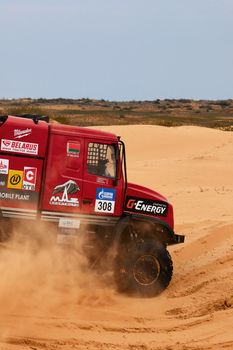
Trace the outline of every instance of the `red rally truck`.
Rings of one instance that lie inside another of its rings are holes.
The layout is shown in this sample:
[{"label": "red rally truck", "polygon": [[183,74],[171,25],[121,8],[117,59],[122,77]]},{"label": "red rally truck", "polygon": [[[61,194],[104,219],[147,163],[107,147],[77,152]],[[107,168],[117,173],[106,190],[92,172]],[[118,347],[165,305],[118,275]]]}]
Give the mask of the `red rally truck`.
[{"label": "red rally truck", "polygon": [[114,256],[112,263],[116,282],[119,290],[136,293],[143,296],[155,296],[167,287],[172,277],[173,269],[172,261],[166,246],[184,242],[184,236],[174,233],[173,207],[164,196],[148,188],[127,182],[126,160],[125,147],[120,138],[113,134],[81,127],[50,123],[47,117],[31,115],[22,116],[0,116],[0,236],[1,242],[9,237],[12,224],[19,221],[24,222],[40,220],[52,224],[56,228],[59,239],[78,237],[82,234],[86,235],[92,248],[92,255],[97,260],[105,258],[110,250],[114,247]]}]

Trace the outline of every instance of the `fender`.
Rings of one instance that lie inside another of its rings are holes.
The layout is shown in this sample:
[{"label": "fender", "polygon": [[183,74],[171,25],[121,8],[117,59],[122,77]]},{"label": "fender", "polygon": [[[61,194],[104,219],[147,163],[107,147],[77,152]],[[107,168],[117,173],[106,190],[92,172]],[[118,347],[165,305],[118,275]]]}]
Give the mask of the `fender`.
[{"label": "fender", "polygon": [[[167,245],[172,245],[176,244],[183,243],[185,239],[185,236],[176,234],[175,233],[171,227],[165,222],[159,219],[160,218],[147,217],[143,215],[137,214],[127,214],[119,220],[116,227],[116,232],[115,241],[117,244],[120,240],[122,236],[124,231],[130,223],[138,221],[152,224],[154,226],[154,230],[151,231],[155,238],[156,238],[164,244]],[[156,233],[156,229],[157,227],[157,231]]]}]

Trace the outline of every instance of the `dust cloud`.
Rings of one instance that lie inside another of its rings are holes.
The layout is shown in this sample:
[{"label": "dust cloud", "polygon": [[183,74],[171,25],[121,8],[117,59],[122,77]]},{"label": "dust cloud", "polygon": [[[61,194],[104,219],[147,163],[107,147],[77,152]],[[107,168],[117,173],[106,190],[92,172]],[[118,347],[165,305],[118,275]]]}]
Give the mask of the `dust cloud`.
[{"label": "dust cloud", "polygon": [[[114,294],[113,286],[111,290],[111,276],[101,274],[90,267],[83,250],[83,245],[85,241],[81,239],[76,242],[75,247],[65,244],[61,245],[56,243],[56,232],[52,227],[42,223],[37,223],[31,230],[20,227],[14,229],[14,233],[12,238],[7,244],[1,245],[0,254],[0,274],[1,278],[0,289],[0,296],[1,314],[7,313],[16,314],[23,311],[29,312],[48,313],[62,306],[66,307],[67,314],[74,304],[102,305],[103,301],[108,302],[111,300],[111,294]],[[108,283],[108,293],[105,292],[107,288],[106,283]]]},{"label": "dust cloud", "polygon": [[128,297],[116,293],[110,275],[90,270],[80,246],[76,250],[64,249],[54,243],[55,237],[53,232],[47,227],[34,226],[20,237],[17,226],[14,238],[10,243],[0,248],[0,350],[27,350],[31,349],[62,350],[79,349],[114,350],[118,349],[163,350],[210,350],[233,349],[233,336],[232,332],[233,316],[233,203],[232,199],[233,189],[233,133],[204,128],[190,127],[169,128],[138,125],[140,126],[113,126],[99,128],[121,135],[126,144],[128,177],[133,182],[152,188],[165,195],[174,206],[175,220],[175,231],[186,235],[186,243],[168,248],[174,264],[173,277],[170,285],[159,297],[144,299]]}]

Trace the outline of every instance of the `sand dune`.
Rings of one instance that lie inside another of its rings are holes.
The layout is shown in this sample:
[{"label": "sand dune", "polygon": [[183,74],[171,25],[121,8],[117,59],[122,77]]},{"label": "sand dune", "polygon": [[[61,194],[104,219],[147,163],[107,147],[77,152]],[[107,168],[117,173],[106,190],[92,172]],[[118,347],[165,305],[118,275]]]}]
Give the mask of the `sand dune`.
[{"label": "sand dune", "polygon": [[28,243],[21,250],[18,243],[10,250],[2,247],[0,255],[0,272],[1,276],[0,289],[0,350],[47,349],[158,349],[175,350],[200,349],[233,349],[233,335],[232,331],[233,315],[233,133],[194,127],[165,128],[156,126],[143,126],[117,126],[100,128],[121,135],[126,144],[127,152],[128,175],[131,182],[135,182],[152,188],[164,194],[174,206],[176,231],[186,234],[185,244],[169,248],[174,262],[174,277],[168,289],[159,297],[151,299],[130,298],[116,293],[111,282],[111,275],[98,282],[96,275],[88,273],[83,266],[82,255],[65,255],[55,247],[48,245],[43,251],[39,251]]}]

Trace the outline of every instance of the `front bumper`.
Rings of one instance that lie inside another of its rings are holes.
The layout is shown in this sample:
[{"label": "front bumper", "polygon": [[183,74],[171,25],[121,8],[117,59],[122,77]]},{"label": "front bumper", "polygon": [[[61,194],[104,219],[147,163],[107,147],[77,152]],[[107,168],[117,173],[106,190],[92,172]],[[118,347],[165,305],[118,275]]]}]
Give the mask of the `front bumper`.
[{"label": "front bumper", "polygon": [[185,239],[185,235],[175,234],[174,235],[174,243],[172,244],[177,244],[184,243]]}]

